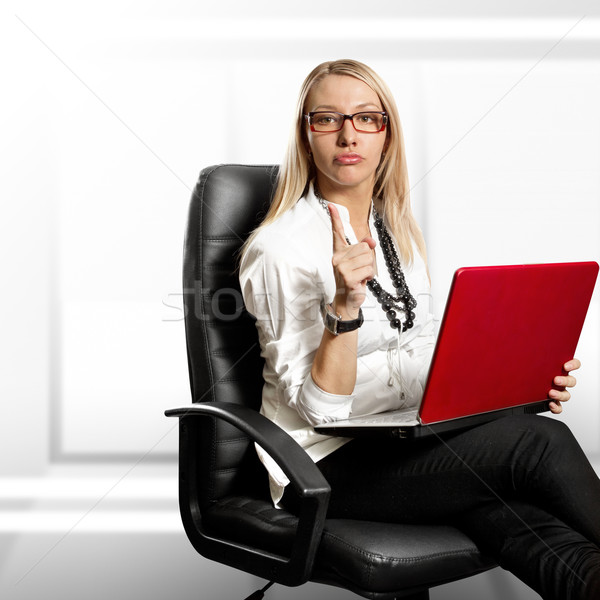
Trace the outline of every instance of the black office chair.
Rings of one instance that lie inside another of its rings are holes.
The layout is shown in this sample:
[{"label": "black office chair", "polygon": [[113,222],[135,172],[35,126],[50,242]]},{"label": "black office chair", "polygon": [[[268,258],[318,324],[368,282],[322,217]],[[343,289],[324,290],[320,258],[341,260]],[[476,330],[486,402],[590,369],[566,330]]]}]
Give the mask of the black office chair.
[{"label": "black office chair", "polygon": [[[238,250],[250,232],[259,224],[269,206],[278,167],[264,166],[219,165],[203,169],[191,200],[184,255],[184,296],[187,351],[193,404],[166,411],[166,415],[180,418],[180,508],[185,531],[197,551],[205,557],[280,584],[296,586],[310,580],[344,588],[366,598],[428,600],[429,588],[470,576],[496,566],[489,558],[482,556],[472,541],[457,529],[447,526],[418,526],[326,518],[330,487],[312,460],[283,430],[260,414],[263,363],[254,321],[244,308],[236,272]],[[265,471],[256,456],[254,441],[263,446],[284,470],[300,500],[298,515],[272,507]]]}]

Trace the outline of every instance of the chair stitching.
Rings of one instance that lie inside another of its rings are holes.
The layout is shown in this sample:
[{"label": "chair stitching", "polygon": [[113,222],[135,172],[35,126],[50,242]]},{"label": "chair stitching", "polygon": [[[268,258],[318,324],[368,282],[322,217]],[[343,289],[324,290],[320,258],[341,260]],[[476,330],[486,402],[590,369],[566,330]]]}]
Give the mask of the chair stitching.
[{"label": "chair stitching", "polygon": [[233,473],[237,473],[239,472],[239,468],[235,467],[230,467],[232,468],[218,468],[210,469],[211,474],[222,474]]},{"label": "chair stitching", "polygon": [[[211,265],[206,265],[205,264],[204,269],[208,271],[216,271],[221,270],[223,269],[223,265],[228,264],[224,262],[222,263],[215,263]],[[234,271],[228,271],[228,274],[232,276],[232,279],[235,274]]]},{"label": "chair stitching", "polygon": [[240,436],[240,437],[226,439],[224,440],[217,440],[216,443],[220,445],[224,445],[243,442],[247,442],[249,438],[248,436],[244,437]]},{"label": "chair stitching", "polygon": [[259,511],[248,509],[247,506],[251,501],[250,501],[244,505],[239,505],[235,506],[236,509],[241,511],[248,515],[252,516],[257,517],[263,522],[268,524],[272,524],[276,523],[279,524],[284,522],[289,521],[297,525],[297,518],[290,516],[280,516],[276,514],[271,517],[265,516],[265,512],[277,509],[264,509],[263,511]]},{"label": "chair stitching", "polygon": [[367,560],[366,562],[365,560],[366,580],[367,584],[370,588],[372,582],[373,570],[373,561],[371,560]]}]

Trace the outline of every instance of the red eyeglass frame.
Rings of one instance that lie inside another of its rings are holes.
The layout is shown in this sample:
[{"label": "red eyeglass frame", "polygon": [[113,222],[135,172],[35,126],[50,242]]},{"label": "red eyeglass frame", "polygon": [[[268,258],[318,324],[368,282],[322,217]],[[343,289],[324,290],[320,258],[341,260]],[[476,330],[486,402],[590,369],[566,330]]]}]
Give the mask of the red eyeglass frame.
[{"label": "red eyeglass frame", "polygon": [[[346,120],[350,120],[355,130],[360,133],[379,133],[385,130],[388,122],[388,114],[384,111],[360,111],[351,115],[340,113],[336,111],[312,111],[304,115],[309,125],[312,132],[321,133],[334,133],[342,130]],[[311,122],[312,117],[318,114],[333,114],[340,115],[343,117],[341,125],[339,129],[327,131],[320,131],[316,130]],[[378,114],[383,116],[383,122],[381,128],[376,131],[369,131],[359,130],[354,123],[353,117],[361,114]]]}]

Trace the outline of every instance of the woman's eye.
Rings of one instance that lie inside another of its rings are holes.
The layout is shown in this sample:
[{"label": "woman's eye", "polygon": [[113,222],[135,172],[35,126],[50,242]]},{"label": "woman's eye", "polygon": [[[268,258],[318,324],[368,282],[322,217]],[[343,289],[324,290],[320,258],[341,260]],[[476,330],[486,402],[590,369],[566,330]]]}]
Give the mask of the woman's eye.
[{"label": "woman's eye", "polygon": [[334,115],[320,115],[317,120],[317,123],[323,125],[328,125],[336,122],[336,119]]}]

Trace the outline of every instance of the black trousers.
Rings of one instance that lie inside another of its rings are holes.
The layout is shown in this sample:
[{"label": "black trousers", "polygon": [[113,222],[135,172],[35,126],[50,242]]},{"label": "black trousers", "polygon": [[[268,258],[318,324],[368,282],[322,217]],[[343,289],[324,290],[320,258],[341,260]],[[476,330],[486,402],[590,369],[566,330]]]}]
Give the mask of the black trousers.
[{"label": "black trousers", "polygon": [[501,566],[513,573],[547,600],[600,600],[600,481],[568,427],[559,421],[544,416],[524,416],[503,418],[459,433],[410,442],[372,438],[355,439],[317,463],[333,489],[328,516],[401,523],[451,523],[465,531],[483,551],[494,557]]}]

